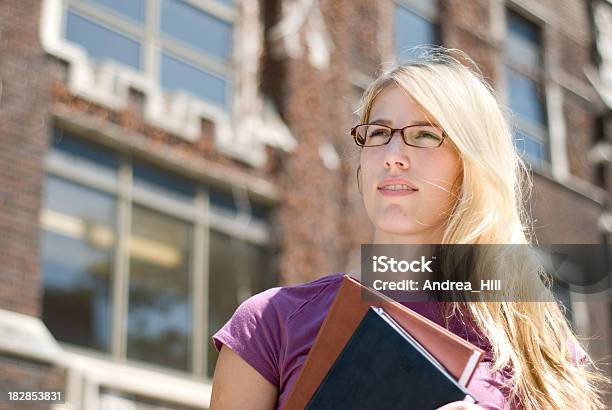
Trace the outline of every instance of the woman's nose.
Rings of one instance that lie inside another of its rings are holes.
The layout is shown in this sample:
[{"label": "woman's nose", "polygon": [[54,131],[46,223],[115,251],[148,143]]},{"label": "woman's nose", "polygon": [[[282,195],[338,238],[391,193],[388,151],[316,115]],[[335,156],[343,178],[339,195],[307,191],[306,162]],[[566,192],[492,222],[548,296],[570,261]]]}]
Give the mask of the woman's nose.
[{"label": "woman's nose", "polygon": [[407,168],[409,164],[408,158],[406,154],[406,149],[407,147],[402,139],[401,135],[398,133],[392,136],[391,140],[389,142],[386,146],[386,150],[384,159],[385,161],[385,168],[389,168],[393,166],[397,166],[398,168],[403,169]]}]

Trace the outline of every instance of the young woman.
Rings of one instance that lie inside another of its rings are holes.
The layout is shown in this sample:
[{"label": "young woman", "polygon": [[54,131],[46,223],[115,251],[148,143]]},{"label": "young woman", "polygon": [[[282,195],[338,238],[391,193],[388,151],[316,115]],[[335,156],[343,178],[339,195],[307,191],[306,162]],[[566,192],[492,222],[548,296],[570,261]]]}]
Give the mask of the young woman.
[{"label": "young woman", "polygon": [[[375,80],[364,94],[360,115],[361,121],[352,131],[355,142],[361,147],[357,178],[367,214],[376,229],[371,243],[390,244],[527,244],[531,241],[528,218],[523,208],[525,187],[531,184],[525,167],[515,150],[509,126],[491,88],[483,79],[475,64],[458,50],[437,49],[415,62],[396,67]],[[515,302],[454,303],[452,307],[466,312],[482,338],[476,337],[462,321],[443,322],[442,304],[405,304],[430,319],[434,320],[486,350],[486,355],[467,388],[478,398],[478,403],[457,402],[446,405],[441,409],[604,409],[598,387],[605,379],[580,347],[558,306],[550,302],[517,302],[528,298],[520,292],[526,287],[516,286]],[[342,274],[336,273],[302,285],[269,289],[246,300],[213,339],[220,353],[214,376],[211,409],[277,409],[284,404],[342,279]],[[510,280],[532,282],[535,272],[519,268]]]}]

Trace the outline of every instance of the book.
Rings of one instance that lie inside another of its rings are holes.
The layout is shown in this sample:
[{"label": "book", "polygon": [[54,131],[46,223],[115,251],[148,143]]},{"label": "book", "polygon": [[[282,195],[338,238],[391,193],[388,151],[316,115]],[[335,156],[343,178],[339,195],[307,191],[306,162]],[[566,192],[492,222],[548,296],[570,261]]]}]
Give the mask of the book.
[{"label": "book", "polygon": [[443,367],[381,308],[370,307],[306,406],[305,410],[332,410],[349,409],[376,410],[435,409],[453,401],[464,400],[474,403],[475,399],[471,395],[463,386],[459,385]]},{"label": "book", "polygon": [[462,386],[467,385],[483,355],[483,351],[450,331],[420,315],[383,294],[375,290],[362,285],[359,281],[345,274],[341,285],[324,320],[287,400],[282,410],[302,410],[306,405],[328,372],[370,307],[374,306],[383,308],[387,314],[405,330]]}]

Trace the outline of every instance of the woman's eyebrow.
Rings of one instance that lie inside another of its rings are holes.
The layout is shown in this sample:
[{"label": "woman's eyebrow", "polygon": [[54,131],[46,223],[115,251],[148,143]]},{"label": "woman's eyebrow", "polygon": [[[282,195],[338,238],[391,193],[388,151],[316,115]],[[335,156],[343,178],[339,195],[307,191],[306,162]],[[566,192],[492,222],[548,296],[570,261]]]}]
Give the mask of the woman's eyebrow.
[{"label": "woman's eyebrow", "polygon": [[386,125],[390,126],[392,123],[390,120],[382,119],[378,119],[370,121],[370,123],[375,124],[379,124]]},{"label": "woman's eyebrow", "polygon": [[436,124],[432,122],[426,121],[419,121],[411,123],[408,125],[421,126],[434,127],[439,128],[439,125]]},{"label": "woman's eyebrow", "polygon": [[[404,125],[407,126],[421,126],[434,127],[439,128],[439,125],[436,124],[428,121],[417,121]],[[392,122],[388,120],[384,119],[378,119],[370,121],[371,124],[380,124],[384,125],[391,126]]]}]

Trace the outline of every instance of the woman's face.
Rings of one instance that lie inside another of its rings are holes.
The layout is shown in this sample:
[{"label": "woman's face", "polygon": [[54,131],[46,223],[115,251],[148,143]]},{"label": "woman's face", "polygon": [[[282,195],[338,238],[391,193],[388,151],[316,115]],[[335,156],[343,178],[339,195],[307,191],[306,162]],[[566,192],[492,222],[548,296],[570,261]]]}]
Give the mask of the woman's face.
[{"label": "woman's face", "polygon": [[[361,167],[361,179],[363,198],[367,214],[375,226],[374,243],[440,243],[443,232],[443,225],[453,204],[457,190],[451,193],[451,188],[461,173],[461,161],[457,150],[449,138],[445,139],[441,146],[434,148],[419,148],[406,145],[403,141],[399,132],[395,132],[387,145],[362,148],[360,161]],[[385,88],[376,98],[369,115],[369,123],[380,123],[398,129],[417,122],[436,123],[422,112],[405,91],[391,84]],[[442,137],[442,129],[430,126],[421,126],[410,129],[433,132]],[[417,190],[404,189],[393,190],[404,184],[411,186]]]}]

